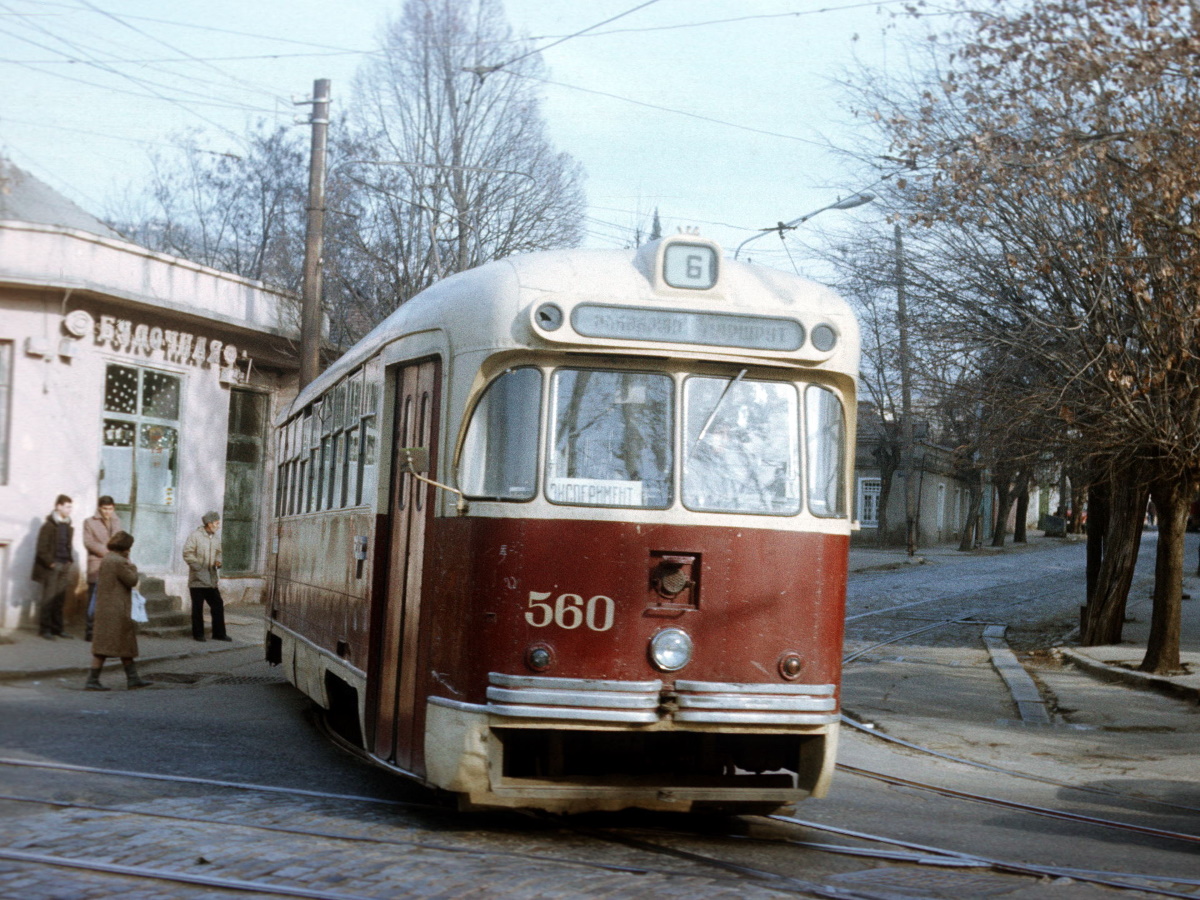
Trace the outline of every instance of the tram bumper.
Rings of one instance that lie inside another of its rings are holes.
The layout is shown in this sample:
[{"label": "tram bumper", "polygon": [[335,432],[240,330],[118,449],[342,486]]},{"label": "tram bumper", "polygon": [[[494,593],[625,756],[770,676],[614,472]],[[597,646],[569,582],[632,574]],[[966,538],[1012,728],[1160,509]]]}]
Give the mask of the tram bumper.
[{"label": "tram bumper", "polygon": [[618,810],[631,807],[670,811],[717,810],[762,812],[826,794],[834,766],[839,718],[833,685],[746,685],[681,680],[668,689],[659,681],[623,682],[491,674],[486,706],[430,697],[427,713],[426,779],[436,786],[459,794],[468,806],[531,808],[563,813]]}]

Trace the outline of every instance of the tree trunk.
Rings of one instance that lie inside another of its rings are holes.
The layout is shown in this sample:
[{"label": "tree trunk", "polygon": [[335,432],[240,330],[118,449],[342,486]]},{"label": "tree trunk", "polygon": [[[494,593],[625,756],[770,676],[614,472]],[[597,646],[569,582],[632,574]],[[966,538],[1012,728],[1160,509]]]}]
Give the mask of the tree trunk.
[{"label": "tree trunk", "polygon": [[1090,605],[1095,592],[1104,555],[1104,539],[1108,526],[1109,499],[1108,494],[1110,486],[1107,481],[1098,481],[1089,486],[1087,506],[1088,510],[1087,524],[1086,565],[1086,602]]},{"label": "tree trunk", "polygon": [[1086,647],[1120,643],[1129,588],[1132,581],[1144,522],[1144,513],[1149,491],[1137,481],[1132,472],[1126,472],[1111,482],[1109,513],[1103,541],[1103,555],[1093,592],[1083,612],[1081,626],[1081,643]]},{"label": "tree trunk", "polygon": [[965,552],[973,550],[980,521],[982,500],[982,493],[979,476],[977,474],[969,488],[969,507],[958,550]]},{"label": "tree trunk", "polygon": [[1024,471],[1018,476],[1016,502],[1016,515],[1013,543],[1027,543],[1027,524],[1030,495],[1029,487],[1031,478],[1029,471]]},{"label": "tree trunk", "polygon": [[1006,475],[998,475],[993,481],[997,495],[996,513],[994,521],[995,525],[991,547],[1004,547],[1007,530],[1007,520],[1013,504],[1014,494],[1012,480]]},{"label": "tree trunk", "polygon": [[880,491],[878,500],[877,527],[877,535],[879,546],[887,546],[889,542],[887,531],[888,527],[888,516],[887,512],[893,481],[894,468],[885,468],[881,466]]},{"label": "tree trunk", "polygon": [[1192,486],[1177,477],[1157,480],[1150,490],[1158,516],[1158,537],[1151,627],[1145,656],[1139,670],[1162,675],[1175,674],[1181,670],[1180,637],[1185,534],[1192,490]]},{"label": "tree trunk", "polygon": [[1084,508],[1085,491],[1083,487],[1075,484],[1073,479],[1071,491],[1071,512],[1069,528],[1069,533],[1078,534],[1084,533],[1085,525],[1083,516]]}]

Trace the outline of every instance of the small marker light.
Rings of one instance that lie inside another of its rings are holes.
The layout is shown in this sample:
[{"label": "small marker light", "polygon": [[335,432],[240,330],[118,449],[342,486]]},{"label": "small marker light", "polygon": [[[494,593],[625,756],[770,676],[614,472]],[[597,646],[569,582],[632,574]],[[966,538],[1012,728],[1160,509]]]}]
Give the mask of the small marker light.
[{"label": "small marker light", "polygon": [[553,661],[553,654],[549,647],[539,644],[529,647],[526,653],[526,663],[528,667],[534,671],[540,672],[549,668]]},{"label": "small marker light", "polygon": [[799,677],[803,668],[803,661],[800,655],[795,652],[787,652],[780,659],[778,665],[780,674],[787,680],[793,680]]}]

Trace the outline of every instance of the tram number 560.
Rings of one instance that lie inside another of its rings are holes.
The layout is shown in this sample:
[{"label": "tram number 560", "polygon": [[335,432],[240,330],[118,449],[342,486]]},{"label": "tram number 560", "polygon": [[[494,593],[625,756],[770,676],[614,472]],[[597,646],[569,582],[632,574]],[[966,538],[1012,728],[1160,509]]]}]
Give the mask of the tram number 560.
[{"label": "tram number 560", "polygon": [[611,598],[601,595],[594,596],[585,602],[580,595],[565,593],[558,596],[552,604],[547,602],[553,593],[530,591],[528,604],[530,608],[525,614],[525,619],[530,626],[541,628],[553,624],[568,630],[575,629],[586,623],[588,629],[600,632],[610,630],[614,621],[615,604]]}]

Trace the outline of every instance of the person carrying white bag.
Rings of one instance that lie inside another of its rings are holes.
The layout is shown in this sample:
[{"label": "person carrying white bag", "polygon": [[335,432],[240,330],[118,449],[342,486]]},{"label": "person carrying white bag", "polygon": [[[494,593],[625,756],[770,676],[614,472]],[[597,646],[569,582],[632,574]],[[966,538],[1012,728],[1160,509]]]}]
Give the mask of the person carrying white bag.
[{"label": "person carrying white bag", "polygon": [[[133,535],[122,531],[114,535],[107,544],[109,552],[101,562],[97,581],[96,604],[92,646],[93,663],[85,686],[85,690],[102,691],[110,689],[101,684],[100,676],[105,660],[112,655],[122,659],[129,689],[145,687],[153,683],[138,676],[135,660],[138,654],[137,629],[133,616],[133,597],[138,579],[138,570],[129,557],[134,541]],[[145,613],[143,597],[141,605],[143,617]]]}]

